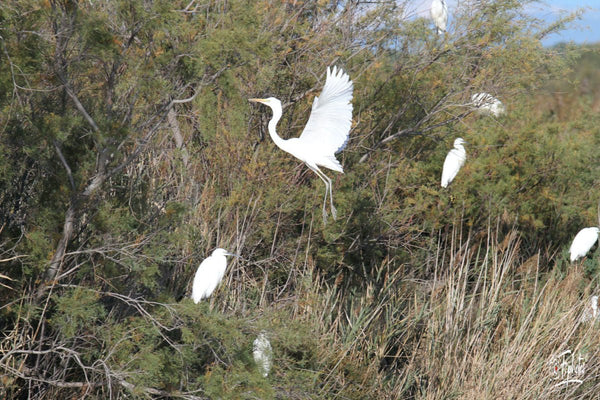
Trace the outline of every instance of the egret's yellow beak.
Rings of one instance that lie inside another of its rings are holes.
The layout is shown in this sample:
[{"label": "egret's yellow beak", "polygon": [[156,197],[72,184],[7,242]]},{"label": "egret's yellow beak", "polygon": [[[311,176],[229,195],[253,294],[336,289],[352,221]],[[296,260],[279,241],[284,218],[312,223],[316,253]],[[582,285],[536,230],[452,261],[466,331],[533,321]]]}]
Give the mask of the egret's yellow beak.
[{"label": "egret's yellow beak", "polygon": [[256,98],[250,98],[249,101],[252,102],[265,103],[266,99]]}]

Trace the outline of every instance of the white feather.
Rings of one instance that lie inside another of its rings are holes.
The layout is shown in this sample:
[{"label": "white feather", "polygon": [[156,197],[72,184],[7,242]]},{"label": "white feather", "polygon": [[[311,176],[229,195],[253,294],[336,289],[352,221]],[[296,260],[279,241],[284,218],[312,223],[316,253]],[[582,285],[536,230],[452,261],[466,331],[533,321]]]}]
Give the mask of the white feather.
[{"label": "white feather", "polygon": [[571,245],[569,250],[570,254],[570,261],[572,262],[586,255],[596,242],[598,240],[598,236],[600,229],[596,227],[590,227],[582,229],[578,232],[573,241]]},{"label": "white feather", "polygon": [[433,0],[431,4],[430,13],[431,13],[431,17],[437,29],[437,33],[441,34],[446,31],[447,22],[448,18],[448,11],[447,6],[444,0]]},{"label": "white feather", "polygon": [[[347,143],[351,127],[353,107],[351,102],[353,89],[353,83],[342,69],[328,68],[326,81],[320,97],[315,97],[309,119],[303,131],[298,140],[302,145],[311,147],[312,151],[321,155],[330,155],[335,159],[334,154],[344,149]],[[329,168],[328,164],[324,166]]]},{"label": "white feather", "polygon": [[270,106],[274,114],[268,124],[268,132],[274,142],[277,146],[305,163],[325,183],[325,194],[323,202],[323,217],[326,222],[326,200],[329,195],[332,215],[336,219],[336,210],[333,204],[333,192],[331,179],[318,167],[323,167],[343,173],[343,169],[335,154],[343,149],[348,141],[352,118],[352,97],[353,85],[348,76],[344,71],[335,67],[328,68],[326,80],[321,96],[314,99],[310,116],[302,133],[299,138],[283,139],[277,134],[276,126],[282,115],[282,106],[281,101],[273,97],[262,99],[250,99],[250,101],[261,103]]},{"label": "white feather", "polygon": [[466,160],[466,152],[463,146],[464,140],[461,138],[457,138],[454,142],[454,147],[448,154],[444,162],[441,181],[441,186],[445,188],[451,183]]},{"label": "white feather", "polygon": [[192,299],[196,304],[201,300],[210,296],[216,288],[223,278],[227,265],[226,255],[230,254],[226,250],[219,248],[214,250],[211,256],[202,261],[197,270],[194,278],[192,292]]},{"label": "white feather", "polygon": [[477,108],[480,114],[485,114],[492,115],[497,117],[505,113],[505,108],[502,102],[494,97],[487,93],[479,93],[472,95],[471,100],[474,107]]}]

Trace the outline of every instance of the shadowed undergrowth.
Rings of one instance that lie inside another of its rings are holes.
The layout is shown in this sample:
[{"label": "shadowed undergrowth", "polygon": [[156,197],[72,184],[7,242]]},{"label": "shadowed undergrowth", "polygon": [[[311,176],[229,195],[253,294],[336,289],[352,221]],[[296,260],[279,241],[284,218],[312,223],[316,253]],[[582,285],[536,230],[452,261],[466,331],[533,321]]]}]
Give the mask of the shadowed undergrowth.
[{"label": "shadowed undergrowth", "polygon": [[[587,398],[598,392],[598,339],[596,323],[580,321],[598,284],[585,270],[589,260],[561,271],[558,266],[543,276],[540,255],[524,258],[520,252],[521,240],[515,228],[502,235],[496,225],[477,235],[461,232],[463,225],[454,225],[446,242],[442,234],[432,241],[431,258],[418,276],[408,268],[384,266],[360,293],[335,282],[327,283],[309,263],[265,299],[263,275],[242,279],[239,288],[222,285],[211,299],[196,305],[188,298],[168,305],[112,292],[92,290],[78,285],[57,286],[62,295],[54,300],[56,309],[49,325],[63,334],[51,349],[20,351],[31,337],[41,334],[36,326],[28,326],[32,311],[24,302],[9,305],[17,324],[4,338],[2,363],[11,374],[4,377],[5,394],[19,394],[19,376],[28,375],[32,359],[60,355],[66,368],[61,373],[70,375],[72,387],[57,385],[61,393],[114,393],[135,387],[132,393],[187,398],[374,398],[406,398],[425,399],[458,398]],[[251,359],[252,341],[263,328],[268,334],[274,350],[274,366],[269,378],[263,378]],[[249,274],[239,262],[232,265],[228,276]],[[569,349],[574,359],[560,355]],[[549,261],[555,264],[563,256],[554,256]]]}]

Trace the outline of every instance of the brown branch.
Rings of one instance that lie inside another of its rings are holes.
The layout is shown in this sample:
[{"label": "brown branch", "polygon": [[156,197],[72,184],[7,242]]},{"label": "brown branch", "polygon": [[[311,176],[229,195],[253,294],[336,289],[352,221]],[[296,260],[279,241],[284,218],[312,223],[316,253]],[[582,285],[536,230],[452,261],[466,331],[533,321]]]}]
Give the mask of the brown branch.
[{"label": "brown branch", "polygon": [[[452,93],[447,93],[429,110],[423,118],[416,123],[413,127],[409,128],[403,129],[382,139],[370,149],[359,159],[359,163],[363,163],[367,160],[371,153],[383,145],[391,141],[404,136],[413,135],[422,135],[427,132],[439,127],[444,126],[450,123],[454,122],[463,118],[472,112],[471,110],[459,114],[445,120],[422,129],[418,128],[431,119],[435,115],[442,111],[444,103]],[[393,121],[405,110],[400,110],[392,120]],[[388,130],[394,123],[390,123],[384,132]]]},{"label": "brown branch", "polygon": [[[46,384],[52,386],[62,388],[82,388],[101,387],[109,383],[108,381],[94,382],[66,381],[55,379],[48,379],[34,375],[28,375],[8,365],[0,365],[1,367],[14,376],[27,381],[33,381]],[[144,387],[130,383],[115,375],[114,379],[119,385],[128,390],[133,392],[137,392],[141,391],[148,394],[173,398],[178,398],[186,400],[206,400],[207,398],[194,395],[196,391],[192,392],[170,392],[149,387]],[[32,354],[44,354],[48,352],[40,351],[21,351],[21,353]],[[113,371],[106,371],[110,374]],[[90,369],[91,367],[86,367]]]},{"label": "brown branch", "polygon": [[[147,119],[143,125],[149,125],[154,122],[154,124],[140,141],[138,145],[122,163],[107,171],[109,151],[106,147],[101,151],[97,164],[97,171],[83,192],[78,195],[73,195],[66,213],[63,228],[63,232],[45,275],[47,282],[55,279],[63,262],[67,246],[73,235],[77,214],[81,203],[93,195],[108,178],[118,173],[134,161],[146,149],[152,138],[162,125],[165,119],[175,104],[180,104],[192,101],[200,91],[200,87],[207,85],[219,77],[228,67],[227,64],[214,74],[209,76],[205,75],[195,92],[192,96],[184,99],[176,99],[169,102],[155,115]],[[57,67],[57,74],[62,82],[68,95],[73,101],[76,107],[96,132],[100,131],[97,125],[72,91],[60,67]],[[47,283],[42,283],[38,289],[36,297],[39,300],[47,288]],[[123,141],[118,147],[122,147],[127,141]],[[184,90],[190,86],[186,85],[180,90]]]}]

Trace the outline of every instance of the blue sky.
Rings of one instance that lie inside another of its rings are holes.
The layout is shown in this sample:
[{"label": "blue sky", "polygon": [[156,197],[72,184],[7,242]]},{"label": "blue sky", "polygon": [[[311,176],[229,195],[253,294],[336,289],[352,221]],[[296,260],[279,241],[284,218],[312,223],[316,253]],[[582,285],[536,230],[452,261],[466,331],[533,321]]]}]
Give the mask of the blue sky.
[{"label": "blue sky", "polygon": [[[566,15],[580,8],[584,8],[585,11],[581,19],[574,22],[568,29],[563,31],[560,35],[553,35],[544,40],[544,45],[551,45],[565,41],[573,41],[577,43],[591,43],[600,42],[600,0],[545,0],[527,6],[526,11],[530,13],[534,17],[548,21],[552,21],[561,15]],[[413,15],[428,16],[431,0],[416,0],[414,4],[416,6],[411,10]],[[463,3],[467,0],[446,0],[451,14],[452,8],[456,7],[458,3]]]},{"label": "blue sky", "polygon": [[577,43],[589,43],[600,42],[600,0],[548,0],[543,3],[530,6],[528,10],[535,17],[550,21],[563,14],[567,14],[580,8],[584,8],[585,10],[581,20],[575,21],[571,27],[563,32],[559,35],[553,35],[547,38],[544,42],[545,45],[551,45],[563,41],[573,41]]}]

